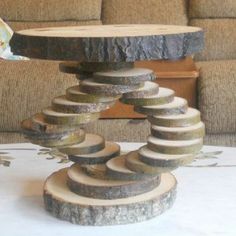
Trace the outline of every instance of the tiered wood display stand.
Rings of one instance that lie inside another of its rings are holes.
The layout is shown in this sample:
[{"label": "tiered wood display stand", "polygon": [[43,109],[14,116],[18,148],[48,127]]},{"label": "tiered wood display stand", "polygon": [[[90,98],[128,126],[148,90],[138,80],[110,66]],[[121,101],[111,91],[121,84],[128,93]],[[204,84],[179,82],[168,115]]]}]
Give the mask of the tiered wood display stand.
[{"label": "tiered wood display stand", "polygon": [[[47,147],[54,147],[66,154],[74,164],[53,174],[46,180],[44,188],[44,199],[46,209],[58,218],[82,225],[105,225],[133,223],[149,219],[160,214],[172,206],[176,195],[176,180],[169,172],[182,165],[189,163],[194,159],[194,155],[201,149],[204,132],[204,125],[200,119],[200,113],[193,108],[189,108],[186,100],[175,96],[174,90],[160,87],[154,81],[156,78],[152,70],[141,68],[134,68],[134,61],[141,60],[179,59],[197,52],[203,48],[203,33],[201,29],[192,27],[153,25],[114,25],[112,26],[89,26],[37,29],[21,31],[14,34],[11,44],[14,53],[33,58],[69,61],[83,61],[79,63],[61,63],[60,70],[66,73],[75,73],[80,84],[67,89],[66,94],[53,99],[51,106],[30,118],[22,122],[23,133],[32,143]],[[106,141],[101,136],[94,134],[86,134],[84,130],[80,129],[81,125],[98,119],[101,111],[110,108],[118,98],[124,103],[133,105],[136,112],[147,115],[151,126],[151,133],[147,140],[147,144],[138,150],[122,155],[118,144]]]}]

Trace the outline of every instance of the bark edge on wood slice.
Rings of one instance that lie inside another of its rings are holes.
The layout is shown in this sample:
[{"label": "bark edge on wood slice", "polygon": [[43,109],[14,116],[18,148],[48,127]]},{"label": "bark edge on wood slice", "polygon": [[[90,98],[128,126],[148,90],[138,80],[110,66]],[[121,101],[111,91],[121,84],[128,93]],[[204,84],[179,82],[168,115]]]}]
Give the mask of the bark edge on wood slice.
[{"label": "bark edge on wood slice", "polygon": [[110,25],[88,26],[61,27],[32,29],[15,32],[10,42],[11,49],[14,54],[33,58],[53,60],[97,62],[132,62],[140,60],[179,59],[198,52],[203,49],[203,31],[201,28],[185,26],[159,25]]}]

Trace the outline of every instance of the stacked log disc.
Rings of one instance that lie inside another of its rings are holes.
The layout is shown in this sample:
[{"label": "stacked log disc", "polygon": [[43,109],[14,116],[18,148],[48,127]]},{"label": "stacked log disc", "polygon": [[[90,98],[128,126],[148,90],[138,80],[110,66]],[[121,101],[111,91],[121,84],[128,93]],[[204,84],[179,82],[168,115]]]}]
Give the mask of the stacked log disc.
[{"label": "stacked log disc", "polygon": [[[153,81],[157,78],[152,70],[141,68],[134,68],[134,60],[178,59],[196,52],[202,48],[202,41],[203,35],[201,29],[192,27],[147,25],[116,25],[114,26],[90,26],[26,30],[14,34],[11,44],[14,52],[29,57],[45,59],[82,61],[81,63],[73,62],[65,62],[60,64],[61,72],[75,74],[79,80],[79,84],[67,89],[66,94],[54,98],[50,107],[44,109],[39,113],[22,122],[23,133],[31,142],[42,146],[54,148],[67,155],[74,164],[70,167],[54,173],[47,179],[44,188],[44,200],[46,209],[58,218],[82,225],[105,225],[133,223],[149,219],[158,215],[171,207],[174,201],[176,193],[176,180],[169,172],[192,161],[196,153],[201,149],[204,132],[204,125],[200,119],[200,113],[193,108],[189,108],[186,100],[175,96],[174,90],[160,87]],[[99,118],[100,112],[111,107],[119,98],[122,103],[133,105],[135,111],[146,114],[151,125],[151,130],[146,145],[137,150],[121,155],[119,145],[113,142],[106,141],[102,136],[94,134],[87,134],[80,126],[93,121]]]}]

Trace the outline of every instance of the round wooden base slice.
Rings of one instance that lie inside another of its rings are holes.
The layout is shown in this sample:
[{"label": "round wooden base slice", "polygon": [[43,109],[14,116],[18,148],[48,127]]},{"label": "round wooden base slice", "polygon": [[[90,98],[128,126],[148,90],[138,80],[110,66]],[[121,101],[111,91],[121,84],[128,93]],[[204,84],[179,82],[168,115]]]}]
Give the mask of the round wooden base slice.
[{"label": "round wooden base slice", "polygon": [[122,102],[126,104],[137,106],[141,106],[156,105],[160,105],[172,102],[174,99],[174,94],[175,94],[173,90],[165,88],[159,88],[159,92],[157,94],[143,98],[129,98],[127,99],[123,97],[119,100]]},{"label": "round wooden base slice", "polygon": [[128,85],[139,84],[142,82],[155,80],[157,78],[156,77],[153,71],[148,69],[138,68],[133,68],[131,69],[123,69],[115,71],[103,71],[94,73],[93,78],[94,81],[100,83],[104,83],[118,85]]},{"label": "round wooden base slice", "polygon": [[108,71],[115,70],[113,71],[124,69],[131,69],[134,67],[134,63],[132,62],[97,62],[81,62],[80,65],[81,70],[85,71],[86,72],[95,72]]},{"label": "round wooden base slice", "polygon": [[59,96],[61,97],[54,98],[52,102],[52,109],[57,112],[70,113],[74,113],[78,114],[85,113],[93,113],[100,112],[104,110],[108,109],[115,104],[115,102],[99,103],[79,103],[67,100],[66,97],[67,96]]},{"label": "round wooden base slice", "polygon": [[47,139],[41,136],[37,137],[38,136],[31,137],[33,136],[26,136],[26,138],[30,140],[31,143],[39,145],[45,147],[51,148],[56,147],[58,148],[70,145],[72,145],[83,142],[85,138],[85,132],[82,130],[76,130],[78,131],[73,131],[70,133],[63,136]]},{"label": "round wooden base slice", "polygon": [[144,174],[132,171],[126,167],[125,162],[126,155],[122,155],[114,158],[108,161],[105,166],[106,166],[107,170],[106,172],[107,176],[111,179],[118,180],[124,180],[128,181],[135,180],[141,180],[148,179],[152,178],[157,175]]},{"label": "round wooden base slice", "polygon": [[182,166],[190,163],[194,160],[195,156],[194,154],[173,155],[167,154],[159,153],[152,151],[145,146],[139,149],[139,159],[143,162],[149,165],[159,167],[166,167],[177,168],[180,166]]},{"label": "round wooden base slice", "polygon": [[191,140],[178,141],[168,140],[159,139],[152,136],[149,136],[147,142],[147,146],[151,151],[167,154],[195,154],[200,151],[203,145],[203,140],[202,138]]},{"label": "round wooden base slice", "polygon": [[69,155],[69,159],[74,162],[82,165],[86,165],[103,164],[105,163],[112,158],[118,156],[120,153],[120,146],[117,144],[113,142],[106,142],[105,144],[105,148],[97,152],[96,152],[89,154],[84,155],[80,154],[74,155]]},{"label": "round wooden base slice", "polygon": [[85,103],[107,103],[114,102],[120,98],[120,96],[109,97],[107,96],[98,96],[91,94],[84,93],[80,91],[79,90],[79,86],[75,86],[68,88],[66,92],[66,96],[67,100],[68,100],[76,102]]},{"label": "round wooden base slice", "polygon": [[157,95],[159,90],[159,86],[158,84],[154,82],[147,81],[145,82],[143,87],[131,92],[124,93],[122,96],[123,99],[130,99],[143,98],[156,95],[156,93]]},{"label": "round wooden base slice", "polygon": [[108,177],[106,171],[106,165],[104,164],[96,164],[94,165],[82,165],[80,166],[81,168],[87,175],[93,177],[91,178],[102,179],[108,179]]},{"label": "round wooden base slice", "polygon": [[150,219],[161,214],[172,206],[176,197],[176,188],[177,182],[173,175],[169,174],[163,174],[161,180],[160,185],[152,190],[146,193],[132,197],[114,200],[106,200],[83,197],[70,191],[66,183],[67,175],[67,169],[63,169],[51,175],[46,181],[44,187],[44,202],[46,210],[50,212],[53,216],[63,220],[68,221],[74,224],[95,226],[98,225],[113,225],[134,223]]},{"label": "round wooden base slice", "polygon": [[89,123],[99,119],[100,115],[100,113],[91,113],[73,114],[57,112],[53,111],[51,108],[47,108],[47,109],[42,110],[42,114],[44,115],[45,119],[45,121],[51,124],[66,125],[79,125]]},{"label": "round wooden base slice", "polygon": [[194,139],[203,138],[205,134],[205,127],[203,123],[201,122],[191,126],[185,127],[170,127],[156,126],[152,125],[151,128],[151,132],[152,136],[162,139],[169,140],[189,140]]},{"label": "round wooden base slice", "polygon": [[154,125],[168,127],[187,127],[199,123],[201,120],[199,111],[193,108],[188,108],[185,114],[169,115],[152,116],[148,116],[147,118],[150,123]]},{"label": "round wooden base slice", "polygon": [[76,193],[82,196],[99,199],[114,199],[125,198],[135,196],[152,190],[159,185],[160,181],[160,177],[152,178],[140,181],[130,181],[98,179],[92,177],[87,175],[81,168],[78,164],[73,164],[69,169],[67,173],[68,177],[67,183],[71,191]]},{"label": "round wooden base slice", "polygon": [[159,175],[163,173],[172,171],[172,170],[176,168],[172,167],[160,167],[149,165],[141,161],[140,158],[138,151],[134,151],[127,154],[125,160],[125,164],[127,167],[129,169],[135,172],[144,174],[155,175]]},{"label": "round wooden base slice", "polygon": [[147,115],[169,115],[182,114],[186,112],[188,107],[188,104],[186,100],[182,98],[176,97],[175,97],[173,101],[170,103],[165,104],[161,105],[145,106],[135,106],[134,109],[136,112]]},{"label": "round wooden base slice", "polygon": [[81,81],[80,86],[80,90],[83,92],[91,94],[107,96],[114,96],[122,94],[128,92],[136,90],[141,87],[143,86],[143,84],[127,85],[116,85],[108,84],[96,83],[94,80],[90,79],[89,80],[85,80]]},{"label": "round wooden base slice", "polygon": [[70,155],[89,154],[94,153],[100,151],[105,148],[105,141],[103,137],[99,135],[93,134],[86,134],[85,139],[83,142],[72,146],[64,147],[59,149],[59,151],[65,154]]}]

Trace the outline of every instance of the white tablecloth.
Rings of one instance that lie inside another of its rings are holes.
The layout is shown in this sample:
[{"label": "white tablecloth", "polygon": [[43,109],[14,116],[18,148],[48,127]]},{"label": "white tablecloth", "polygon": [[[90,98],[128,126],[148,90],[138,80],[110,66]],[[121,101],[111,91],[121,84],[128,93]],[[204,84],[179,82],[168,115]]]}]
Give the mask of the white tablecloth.
[{"label": "white tablecloth", "polygon": [[[217,159],[199,160],[193,164],[199,167],[183,167],[173,172],[178,180],[178,192],[176,201],[173,207],[162,215],[149,221],[129,225],[97,227],[89,227],[74,225],[70,223],[58,220],[44,210],[42,196],[42,190],[44,179],[53,172],[70,164],[59,164],[57,160],[46,160],[47,156],[37,154],[40,147],[29,144],[12,144],[10,145],[0,145],[0,152],[9,152],[9,154],[0,154],[1,158],[5,156],[10,156],[14,157],[9,168],[0,165],[0,236],[55,236],[71,236],[76,235],[87,236],[117,236],[126,235],[130,236],[135,235],[158,236],[173,235],[190,236],[213,235],[236,236],[236,148],[210,147],[204,147],[203,151],[224,151]],[[135,143],[122,143],[122,149],[126,151],[135,149],[142,145]],[[29,148],[33,150],[22,150]]]}]

